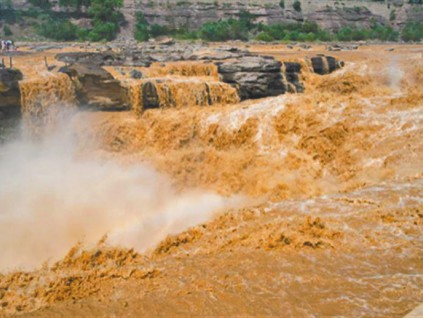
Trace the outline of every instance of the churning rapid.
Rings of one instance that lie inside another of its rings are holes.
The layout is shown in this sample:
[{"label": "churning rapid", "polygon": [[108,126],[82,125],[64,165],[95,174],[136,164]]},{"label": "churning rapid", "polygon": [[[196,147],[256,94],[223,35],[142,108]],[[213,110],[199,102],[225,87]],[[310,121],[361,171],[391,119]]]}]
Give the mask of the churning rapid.
[{"label": "churning rapid", "polygon": [[134,247],[140,252],[158,243],[170,233],[177,233],[191,226],[207,221],[213,213],[229,206],[231,200],[215,194],[196,191],[177,193],[172,187],[170,181],[146,164],[125,166],[109,161],[103,161],[78,155],[70,132],[71,128],[63,123],[62,129],[40,141],[23,139],[0,147],[0,173],[2,182],[0,186],[0,201],[2,207],[0,229],[0,247],[2,254],[0,261],[0,270],[32,269],[38,267],[45,261],[55,261],[62,257],[78,242],[91,245],[97,243],[103,236],[108,235],[108,241],[119,246]]},{"label": "churning rapid", "polygon": [[[364,46],[355,51],[335,52],[346,63],[343,68],[324,76],[311,72],[306,57],[324,50],[318,46],[311,51],[293,52],[282,46],[251,46],[250,51],[300,63],[304,67],[299,79],[304,82],[304,92],[242,101],[233,85],[221,82],[215,66],[203,62],[171,63],[138,68],[143,78],[128,78],[126,70],[111,65],[106,69],[128,88],[132,110],[110,111],[79,110],[75,105],[75,82],[64,74],[35,74],[21,82],[22,117],[23,135],[0,146],[0,274],[0,315],[11,315],[22,312],[29,316],[171,315],[338,316],[403,316],[423,301],[423,78],[423,48],[419,46],[397,46],[389,51],[383,46]],[[15,62],[24,72],[30,62],[23,56]]]}]

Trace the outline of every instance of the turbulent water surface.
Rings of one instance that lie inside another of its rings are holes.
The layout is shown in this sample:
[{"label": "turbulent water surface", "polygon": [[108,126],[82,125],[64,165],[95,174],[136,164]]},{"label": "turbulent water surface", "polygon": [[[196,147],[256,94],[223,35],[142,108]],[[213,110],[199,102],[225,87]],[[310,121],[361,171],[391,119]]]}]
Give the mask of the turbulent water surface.
[{"label": "turbulent water surface", "polygon": [[[0,315],[12,315],[22,311],[32,316],[107,315],[189,315],[347,316],[364,317],[403,316],[423,300],[423,90],[423,48],[419,46],[397,46],[394,51],[385,51],[387,47],[375,46],[336,54],[347,63],[344,68],[326,77],[304,71],[305,92],[240,103],[233,88],[217,83],[215,71],[211,66],[172,63],[148,70],[150,78],[167,77],[160,81],[160,95],[172,89],[172,107],[144,112],[77,112],[73,106],[73,84],[59,75],[36,76],[22,84],[25,135],[0,147],[0,250]],[[303,56],[317,52],[290,54],[283,46],[250,48],[283,59],[299,60],[306,67]],[[133,103],[140,102],[139,81],[122,79],[129,86]],[[212,87],[216,106],[202,107],[203,91]],[[28,60],[17,60],[24,70]]]}]

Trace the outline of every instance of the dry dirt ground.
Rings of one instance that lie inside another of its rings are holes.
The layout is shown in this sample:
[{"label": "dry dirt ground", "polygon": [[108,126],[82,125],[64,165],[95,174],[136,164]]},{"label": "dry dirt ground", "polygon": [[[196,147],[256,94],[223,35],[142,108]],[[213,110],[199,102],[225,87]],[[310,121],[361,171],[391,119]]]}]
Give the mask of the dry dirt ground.
[{"label": "dry dirt ground", "polygon": [[[140,163],[147,164],[167,177],[176,197],[188,189],[212,193],[237,203],[219,206],[219,210],[192,226],[178,226],[179,231],[166,231],[157,244],[141,249],[138,243],[120,245],[100,232],[95,244],[73,241],[73,248],[62,259],[26,271],[8,270],[0,275],[0,315],[22,315],[26,317],[67,316],[297,316],[402,317],[423,301],[423,92],[423,45],[364,45],[353,51],[326,52],[324,46],[315,46],[310,50],[290,49],[283,45],[259,45],[248,48],[254,52],[274,56],[278,59],[300,61],[304,67],[305,92],[258,100],[213,107],[190,107],[155,110],[137,114],[133,112],[80,112],[71,121],[78,157],[91,156],[129,168]],[[321,76],[308,72],[304,58],[318,53],[329,54],[345,61],[345,67],[329,75]],[[43,55],[53,56],[54,51],[42,54],[17,57],[15,63],[35,83],[42,72]],[[57,78],[51,89],[68,92],[64,84]],[[109,201],[122,200],[120,192]],[[175,69],[188,67],[176,64],[168,67]],[[185,93],[193,87],[177,87]],[[161,189],[154,193],[161,200]]]}]

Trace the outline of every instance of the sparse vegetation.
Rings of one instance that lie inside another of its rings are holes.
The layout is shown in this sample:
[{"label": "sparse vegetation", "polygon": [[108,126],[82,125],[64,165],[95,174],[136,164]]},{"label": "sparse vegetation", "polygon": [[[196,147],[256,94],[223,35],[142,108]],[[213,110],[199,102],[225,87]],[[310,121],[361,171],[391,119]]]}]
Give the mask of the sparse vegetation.
[{"label": "sparse vegetation", "polygon": [[[60,0],[59,5],[66,7],[73,8],[74,10],[59,12],[50,10],[52,3],[48,0],[29,0],[33,7],[27,10],[18,11],[14,9],[9,0],[0,0],[0,19],[4,20],[9,24],[20,22],[25,17],[33,18],[37,20],[35,27],[37,34],[43,37],[57,41],[89,40],[94,41],[113,40],[116,36],[120,28],[120,24],[123,19],[119,9],[123,4],[123,0]],[[92,23],[92,28],[81,28],[69,21],[71,17],[76,18],[90,18]],[[87,10],[81,10],[84,6]]]},{"label": "sparse vegetation", "polygon": [[301,4],[301,2],[297,0],[293,3],[293,7],[295,11],[300,12],[302,11]]},{"label": "sparse vegetation", "polygon": [[72,41],[78,39],[78,35],[80,31],[78,27],[73,24],[69,21],[61,21],[57,19],[49,18],[46,22],[42,23],[38,28],[38,34],[45,37],[58,41]]},{"label": "sparse vegetation", "polygon": [[[148,38],[144,37],[136,36],[139,40],[145,40],[152,36],[165,35],[169,35],[184,38],[190,38],[194,39],[199,38],[209,41],[243,40],[245,41],[251,39],[268,42],[275,41],[304,41],[308,42],[319,41],[351,41],[370,40],[397,41],[401,39],[400,33],[391,27],[386,26],[375,23],[369,28],[364,28],[344,27],[333,33],[327,30],[321,28],[314,22],[306,21],[302,23],[265,25],[261,23],[254,23],[254,17],[250,14],[245,13],[237,19],[228,19],[204,24],[197,32],[186,32],[186,30],[179,30],[177,31],[155,25],[150,27],[143,18],[141,25],[146,26],[142,30],[148,34]],[[418,25],[413,24],[405,28],[404,40],[409,41],[418,41],[419,38],[418,33],[412,30],[418,29]]]},{"label": "sparse vegetation", "polygon": [[[322,29],[315,23],[307,21],[300,23],[283,23],[268,25],[255,22],[255,16],[245,10],[236,18],[224,19],[206,23],[195,31],[183,27],[176,29],[161,25],[155,24],[150,25],[142,13],[137,13],[134,37],[139,41],[146,41],[153,37],[166,35],[181,39],[202,39],[207,41],[248,40],[253,39],[266,42],[277,41],[357,41],[361,40],[404,41],[421,41],[423,37],[423,22],[409,22],[400,30],[374,22],[372,26],[366,28],[344,27],[335,32]],[[51,1],[45,0],[29,0],[34,5],[28,10],[13,10],[13,0],[0,0],[0,18],[4,36],[14,36],[9,25],[18,23],[27,17],[26,24],[34,28],[39,36],[57,41],[109,41],[115,38],[123,21],[123,17],[119,10],[123,4],[123,0],[59,0],[57,4],[70,9],[59,12],[51,10]],[[71,22],[71,18],[88,18],[92,22],[83,28]],[[293,7],[296,11],[301,12],[301,1],[294,1]],[[396,20],[396,13],[394,9],[390,13],[390,21]],[[285,9],[285,0],[280,0],[279,6]],[[419,4],[418,0],[412,3]]]},{"label": "sparse vegetation", "polygon": [[409,42],[413,41],[415,42],[423,40],[423,22],[408,22],[404,28],[403,29],[401,35],[402,40]]},{"label": "sparse vegetation", "polygon": [[150,37],[150,31],[149,26],[145,18],[143,13],[139,12],[136,15],[136,19],[135,32],[134,36],[137,41],[147,41]]},{"label": "sparse vegetation", "polygon": [[3,28],[3,32],[5,36],[11,36],[13,34],[9,26],[7,25],[6,24]]},{"label": "sparse vegetation", "polygon": [[93,29],[89,31],[88,38],[92,41],[110,40],[114,39],[119,30],[119,24],[123,19],[123,17],[119,10],[123,5],[123,0],[91,0],[90,6],[88,8],[88,15],[92,18],[93,24]]}]

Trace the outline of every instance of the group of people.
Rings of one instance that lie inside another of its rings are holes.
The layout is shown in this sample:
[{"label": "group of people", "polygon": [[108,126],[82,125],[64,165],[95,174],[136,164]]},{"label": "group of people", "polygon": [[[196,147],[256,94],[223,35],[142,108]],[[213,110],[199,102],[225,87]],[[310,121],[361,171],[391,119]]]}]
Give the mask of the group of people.
[{"label": "group of people", "polygon": [[6,52],[13,51],[14,49],[14,42],[11,40],[0,40],[0,52]]}]

